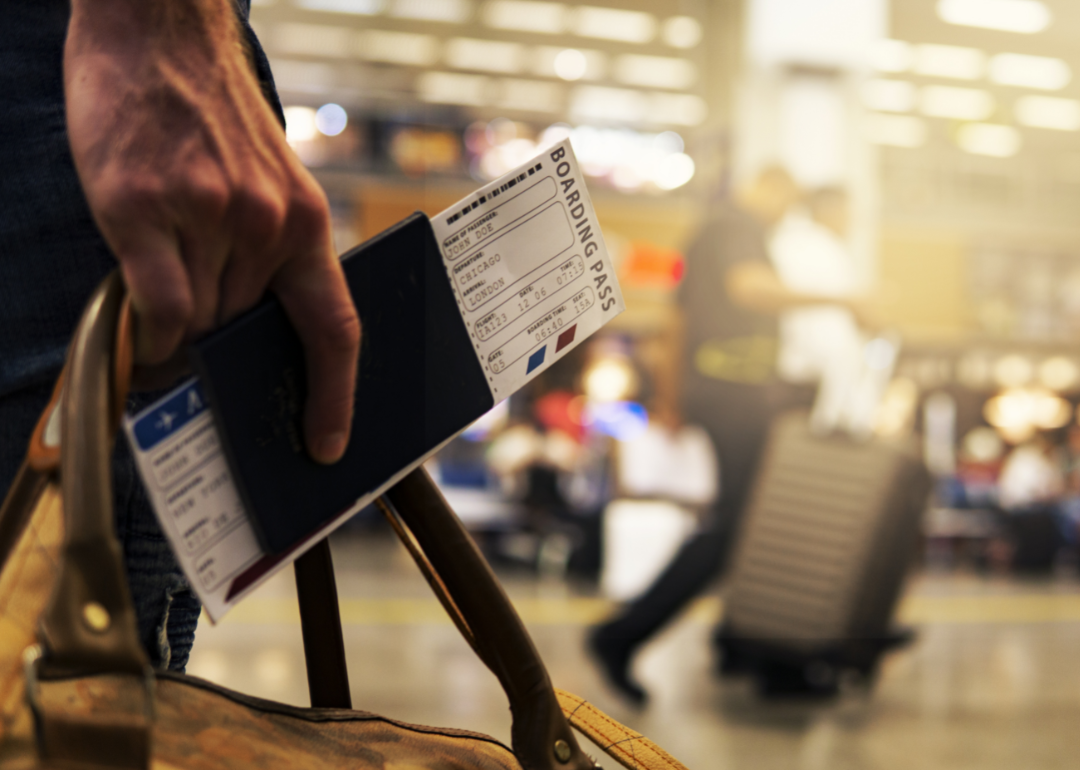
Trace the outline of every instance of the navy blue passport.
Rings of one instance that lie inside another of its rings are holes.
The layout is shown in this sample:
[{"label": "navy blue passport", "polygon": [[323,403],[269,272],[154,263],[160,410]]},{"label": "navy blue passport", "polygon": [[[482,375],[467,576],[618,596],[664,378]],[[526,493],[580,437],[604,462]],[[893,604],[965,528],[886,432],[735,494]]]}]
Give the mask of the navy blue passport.
[{"label": "navy blue passport", "polygon": [[418,212],[392,228],[349,251],[342,259],[345,276],[362,322],[362,343],[351,441],[344,458],[334,466],[321,466],[309,458],[303,444],[302,417],[307,388],[302,345],[280,305],[273,297],[235,321],[195,343],[191,354],[193,365],[207,393],[234,479],[266,551],[281,554],[324,526],[489,410],[494,401],[458,307],[429,220]]}]

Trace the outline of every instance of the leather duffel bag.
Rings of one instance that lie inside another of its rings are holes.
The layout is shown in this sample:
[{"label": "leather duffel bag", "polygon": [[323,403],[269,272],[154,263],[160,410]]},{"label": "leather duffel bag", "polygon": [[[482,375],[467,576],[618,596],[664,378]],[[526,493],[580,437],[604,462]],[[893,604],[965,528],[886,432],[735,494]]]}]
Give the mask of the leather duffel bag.
[{"label": "leather duffel bag", "polygon": [[[627,768],[678,770],[683,766],[639,734],[611,720],[582,699],[554,689],[533,642],[483,558],[424,470],[413,471],[379,502],[459,629],[505,689],[512,711],[511,747],[480,733],[415,725],[347,707],[346,677],[332,574],[307,583],[298,579],[305,646],[327,640],[341,655],[307,655],[313,708],[300,708],[247,696],[191,676],[151,669],[137,636],[134,612],[113,527],[110,463],[112,446],[132,371],[130,316],[121,279],[114,273],[95,293],[82,317],[52,402],[38,424],[25,461],[0,510],[0,768],[108,768],[208,770],[275,768],[414,770],[585,770],[598,766],[578,745],[571,724]],[[331,567],[324,543],[315,571]]]}]

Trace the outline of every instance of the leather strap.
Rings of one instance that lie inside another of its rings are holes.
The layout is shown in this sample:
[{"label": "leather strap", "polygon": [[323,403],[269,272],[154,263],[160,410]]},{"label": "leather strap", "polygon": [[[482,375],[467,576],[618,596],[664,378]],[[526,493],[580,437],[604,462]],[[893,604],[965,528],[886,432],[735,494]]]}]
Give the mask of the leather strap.
[{"label": "leather strap", "polygon": [[111,418],[114,430],[118,428],[125,411],[126,400],[131,388],[134,369],[135,331],[135,319],[131,296],[125,291],[120,306],[114,338],[113,361],[112,372],[113,376],[112,389],[113,397]]},{"label": "leather strap", "polygon": [[116,404],[123,401],[115,396],[114,350],[124,289],[118,272],[114,272],[97,290],[85,310],[69,350],[61,415],[61,485],[65,514],[65,541],[57,587],[42,620],[42,635],[48,664],[68,668],[143,674],[149,663],[138,639],[135,616],[123,568],[120,547],[115,537],[111,477],[112,445]]},{"label": "leather strap", "polygon": [[328,540],[324,539],[294,562],[294,568],[311,705],[315,707],[351,709],[351,700],[343,636],[333,564]]},{"label": "leather strap", "polygon": [[[113,356],[111,422],[114,432],[123,416],[126,398],[131,386],[134,355],[134,317],[130,296],[125,295],[121,303],[116,329]],[[66,366],[58,378],[49,402],[39,419],[32,434],[27,456],[28,463],[36,471],[45,473],[57,470],[60,465],[61,406],[66,372]]]},{"label": "leather strap", "polygon": [[493,664],[485,658],[486,650],[479,646],[472,631],[442,580],[400,517],[381,496],[376,503],[429,584],[437,598],[465,640],[476,654],[491,669]]},{"label": "leather strap", "polygon": [[561,710],[545,667],[527,631],[486,561],[423,467],[413,471],[385,494],[389,502],[408,526],[460,614],[465,626],[470,630],[480,656],[498,678],[509,699],[513,719],[511,738],[514,753],[525,770],[592,770],[596,765],[581,749]]},{"label": "leather strap", "polygon": [[571,725],[629,770],[687,770],[685,766],[643,735],[626,727],[582,698],[557,688],[555,692],[563,712]]}]

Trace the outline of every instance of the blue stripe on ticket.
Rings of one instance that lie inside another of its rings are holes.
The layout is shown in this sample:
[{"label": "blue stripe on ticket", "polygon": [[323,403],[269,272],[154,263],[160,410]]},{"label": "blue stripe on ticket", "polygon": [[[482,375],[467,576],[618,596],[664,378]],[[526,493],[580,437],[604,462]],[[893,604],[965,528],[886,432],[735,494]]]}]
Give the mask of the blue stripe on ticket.
[{"label": "blue stripe on ticket", "polygon": [[532,354],[528,359],[527,374],[531,372],[543,364],[545,357],[546,349],[546,345]]},{"label": "blue stripe on ticket", "polygon": [[177,432],[207,409],[208,405],[202,388],[197,378],[192,380],[141,413],[134,421],[133,430],[139,449],[146,451]]}]

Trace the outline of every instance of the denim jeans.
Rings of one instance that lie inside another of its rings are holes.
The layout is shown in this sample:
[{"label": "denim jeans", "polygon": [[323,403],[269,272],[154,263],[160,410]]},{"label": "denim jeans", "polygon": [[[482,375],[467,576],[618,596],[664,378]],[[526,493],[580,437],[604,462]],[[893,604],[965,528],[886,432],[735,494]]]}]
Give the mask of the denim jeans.
[{"label": "denim jeans", "polygon": [[[34,424],[46,404],[80,314],[93,289],[116,264],[95,225],[82,192],[71,157],[65,127],[62,62],[69,8],[66,0],[4,0],[0,10],[0,498],[6,493],[23,457]],[[121,543],[142,640],[155,666],[184,670],[201,607],[179,568],[155,518],[124,440],[117,441],[113,469],[117,537]],[[251,35],[254,63],[268,99],[281,117],[265,57]],[[246,20],[248,0],[236,0],[239,15]],[[152,395],[138,399],[147,404]]]}]

